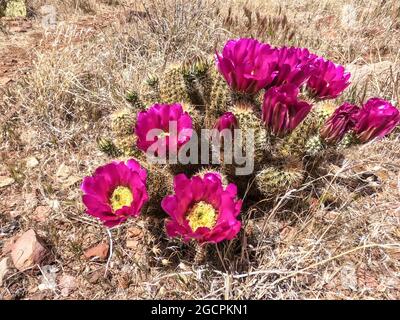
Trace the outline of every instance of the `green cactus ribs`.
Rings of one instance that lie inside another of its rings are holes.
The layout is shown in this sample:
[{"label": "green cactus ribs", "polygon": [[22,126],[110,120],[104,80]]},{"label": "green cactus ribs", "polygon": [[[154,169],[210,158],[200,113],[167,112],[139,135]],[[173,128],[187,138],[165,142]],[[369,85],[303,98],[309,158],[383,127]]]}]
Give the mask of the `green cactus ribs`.
[{"label": "green cactus ribs", "polygon": [[111,115],[111,128],[115,135],[120,136],[128,135],[133,133],[136,120],[136,114],[130,110],[128,109],[123,109],[115,112]]},{"label": "green cactus ribs", "polygon": [[134,110],[143,110],[144,108],[144,104],[142,100],[140,99],[139,94],[135,91],[129,91],[126,95],[126,99],[132,106]]},{"label": "green cactus ribs", "polygon": [[163,103],[192,103],[191,96],[190,97],[191,90],[190,86],[185,78],[183,74],[181,65],[177,64],[174,64],[167,69],[160,80],[159,88],[160,92],[160,98]]},{"label": "green cactus ribs", "polygon": [[291,189],[296,189],[300,187],[304,179],[304,171],[302,163],[293,159],[291,159],[283,164],[279,164],[275,166],[267,166],[258,172],[255,179],[255,183],[259,192],[265,197],[275,196],[286,192]]},{"label": "green cactus ribs", "polygon": [[111,157],[117,157],[121,155],[121,153],[116,146],[112,140],[103,137],[99,137],[98,139],[97,137],[97,144],[100,151]]},{"label": "green cactus ribs", "polygon": [[260,113],[257,109],[256,105],[249,102],[237,102],[230,110],[235,116],[238,122],[239,129],[241,130],[242,136],[243,141],[246,141],[246,137],[250,130],[252,130],[254,134],[254,149],[255,167],[258,168],[265,163],[269,161],[269,156],[271,149],[271,138],[260,117]]}]

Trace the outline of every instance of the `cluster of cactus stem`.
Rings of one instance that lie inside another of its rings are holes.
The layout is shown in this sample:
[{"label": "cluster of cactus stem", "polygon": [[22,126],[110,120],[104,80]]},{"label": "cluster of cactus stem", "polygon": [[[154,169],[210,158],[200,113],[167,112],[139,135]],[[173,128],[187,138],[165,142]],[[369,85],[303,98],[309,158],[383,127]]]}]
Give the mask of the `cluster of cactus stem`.
[{"label": "cluster of cactus stem", "polygon": [[[314,104],[312,110],[303,122],[291,133],[284,137],[274,136],[262,122],[261,107],[264,90],[253,96],[243,95],[232,92],[224,79],[215,66],[214,57],[198,57],[180,64],[172,64],[159,76],[149,75],[144,82],[140,93],[130,92],[127,97],[130,107],[114,112],[111,116],[112,137],[98,139],[99,148],[110,156],[116,158],[135,157],[151,172],[148,184],[153,193],[159,193],[156,198],[159,199],[170,190],[165,186],[171,186],[173,175],[182,172],[189,175],[204,174],[204,170],[220,172],[229,181],[234,182],[244,191],[251,183],[252,194],[260,194],[264,196],[279,195],[291,189],[300,187],[307,175],[305,163],[312,159],[319,159],[326,151],[348,147],[353,141],[351,135],[347,135],[337,146],[327,146],[319,134],[320,128],[338,105],[328,100],[317,102],[308,100]],[[254,133],[254,172],[246,176],[235,176],[235,163],[227,165],[223,163],[205,169],[206,165],[148,165],[143,152],[137,149],[134,128],[138,112],[145,110],[157,103],[180,103],[184,109],[191,117],[196,130],[213,128],[218,118],[226,112],[232,112],[235,116],[243,137],[250,128]]]}]

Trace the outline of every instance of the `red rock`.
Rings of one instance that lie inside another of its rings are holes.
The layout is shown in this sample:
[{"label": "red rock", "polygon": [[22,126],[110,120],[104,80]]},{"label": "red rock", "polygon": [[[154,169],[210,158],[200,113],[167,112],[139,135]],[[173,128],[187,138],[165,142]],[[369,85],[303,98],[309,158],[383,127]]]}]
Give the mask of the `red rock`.
[{"label": "red rock", "polygon": [[143,232],[142,229],[141,229],[137,227],[131,227],[127,230],[128,236],[128,237],[132,238],[141,237],[143,236]]},{"label": "red rock", "polygon": [[19,271],[23,271],[33,267],[38,264],[42,262],[47,253],[46,248],[42,245],[41,241],[32,228],[20,236],[17,240],[12,247],[11,253],[11,257],[14,265]]},{"label": "red rock", "polygon": [[2,254],[5,255],[9,254],[12,250],[12,248],[15,243],[17,239],[17,236],[14,236],[5,241],[5,242],[2,249]]},{"label": "red rock", "polygon": [[101,243],[97,245],[86,250],[84,253],[85,258],[90,259],[96,257],[102,260],[104,260],[108,257],[109,245],[105,243]]}]

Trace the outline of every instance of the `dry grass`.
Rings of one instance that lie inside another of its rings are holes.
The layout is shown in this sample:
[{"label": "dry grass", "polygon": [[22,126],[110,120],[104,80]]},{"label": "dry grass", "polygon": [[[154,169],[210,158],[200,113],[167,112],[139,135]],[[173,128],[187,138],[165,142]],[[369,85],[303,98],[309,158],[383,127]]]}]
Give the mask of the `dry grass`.
[{"label": "dry grass", "polygon": [[[0,292],[0,296],[8,299],[29,298],[130,299],[156,298],[189,299],[225,298],[242,299],[305,299],[399,298],[400,232],[399,174],[400,170],[399,137],[395,135],[384,141],[349,150],[344,158],[331,163],[320,179],[310,178],[299,190],[289,190],[285,196],[268,203],[247,203],[242,217],[245,227],[237,240],[208,248],[206,262],[194,264],[195,247],[164,237],[162,217],[149,215],[137,221],[133,220],[113,231],[114,253],[107,278],[103,277],[105,262],[85,260],[81,255],[85,249],[101,241],[108,241],[106,233],[96,221],[84,215],[78,186],[82,177],[107,160],[96,148],[95,138],[108,130],[108,113],[126,105],[125,95],[128,90],[138,89],[147,73],[158,73],[168,63],[201,53],[211,53],[232,36],[254,36],[277,45],[305,46],[338,62],[361,67],[384,61],[390,62],[389,69],[369,71],[368,81],[361,81],[347,92],[345,98],[361,101],[375,94],[399,103],[400,6],[397,1],[343,1],[289,1],[281,6],[275,0],[263,1],[147,1],[133,4],[126,0],[112,6],[105,2],[94,7],[92,1],[54,1],[64,21],[53,33],[46,35],[44,50],[37,50],[30,72],[7,90],[0,106],[2,134],[0,175],[14,176],[16,183],[0,190],[0,244],[22,231],[32,227],[45,239],[52,253],[50,263],[58,268],[58,275],[69,274],[77,278],[78,288],[63,298],[59,289],[38,291],[41,273],[11,273]],[[98,15],[103,12],[112,13],[107,27],[87,34],[66,28],[69,20],[86,22],[86,14]],[[36,217],[35,208],[40,205],[51,207],[50,216],[42,222]],[[39,166],[28,168],[25,160],[33,156],[39,160]],[[143,235],[133,239],[128,230],[133,227],[141,228]]]}]

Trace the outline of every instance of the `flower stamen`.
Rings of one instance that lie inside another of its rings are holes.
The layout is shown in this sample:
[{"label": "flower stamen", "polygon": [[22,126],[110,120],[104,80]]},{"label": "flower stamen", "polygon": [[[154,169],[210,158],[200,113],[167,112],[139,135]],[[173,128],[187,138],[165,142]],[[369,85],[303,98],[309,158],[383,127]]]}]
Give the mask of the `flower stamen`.
[{"label": "flower stamen", "polygon": [[217,219],[217,213],[212,205],[203,201],[200,201],[193,206],[189,212],[187,216],[187,220],[189,221],[189,225],[194,232],[201,227],[206,227],[211,229],[215,226]]},{"label": "flower stamen", "polygon": [[110,199],[110,203],[112,208],[114,212],[120,209],[125,206],[130,206],[133,200],[133,195],[131,190],[127,187],[122,186],[118,186],[113,192]]}]

